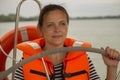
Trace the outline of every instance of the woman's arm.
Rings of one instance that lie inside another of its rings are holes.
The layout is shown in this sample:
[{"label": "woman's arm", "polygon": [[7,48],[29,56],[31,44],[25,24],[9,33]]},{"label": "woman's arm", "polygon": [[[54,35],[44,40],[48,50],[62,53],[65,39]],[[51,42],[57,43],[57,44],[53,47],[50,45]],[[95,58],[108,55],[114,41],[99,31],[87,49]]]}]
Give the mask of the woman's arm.
[{"label": "woman's arm", "polygon": [[116,80],[117,72],[117,68],[115,67],[107,67],[107,77],[106,75],[107,78],[105,79],[110,80]]},{"label": "woman's arm", "polygon": [[106,64],[107,68],[107,74],[106,79],[109,80],[116,80],[117,73],[117,69],[119,61],[115,59],[120,55],[120,51],[119,53],[117,50],[107,47],[106,50],[106,56],[103,56],[104,63]]}]

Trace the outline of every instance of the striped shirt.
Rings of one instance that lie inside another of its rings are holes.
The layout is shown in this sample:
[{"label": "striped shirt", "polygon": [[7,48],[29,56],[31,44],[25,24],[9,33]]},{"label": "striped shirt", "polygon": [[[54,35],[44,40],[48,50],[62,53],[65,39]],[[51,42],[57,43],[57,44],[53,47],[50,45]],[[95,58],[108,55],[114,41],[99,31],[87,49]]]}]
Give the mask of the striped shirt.
[{"label": "striped shirt", "polygon": [[[64,66],[63,68],[63,63],[59,63],[61,64],[54,65],[54,80],[64,80],[63,74],[62,70],[63,72]],[[89,75],[90,80],[100,80],[100,78],[97,73],[91,59],[88,57],[89,61],[90,71],[90,77]],[[23,71],[22,67],[20,67],[15,71],[15,75],[14,80],[24,80]]]},{"label": "striped shirt", "polygon": [[54,80],[64,80],[63,73],[63,63],[59,63],[61,64],[54,65]]}]

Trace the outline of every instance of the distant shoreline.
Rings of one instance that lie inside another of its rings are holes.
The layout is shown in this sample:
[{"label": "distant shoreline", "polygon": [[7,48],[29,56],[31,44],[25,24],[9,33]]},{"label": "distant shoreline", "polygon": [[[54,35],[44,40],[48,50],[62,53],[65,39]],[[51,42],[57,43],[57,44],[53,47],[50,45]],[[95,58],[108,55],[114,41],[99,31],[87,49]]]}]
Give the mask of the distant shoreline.
[{"label": "distant shoreline", "polygon": [[100,16],[98,17],[81,17],[69,18],[72,20],[77,20],[90,19],[120,19],[120,16],[106,16],[102,17],[104,16]]},{"label": "distant shoreline", "polygon": [[[87,20],[90,19],[88,20],[95,19],[120,19],[120,15],[116,16],[104,16],[90,17],[70,17],[70,20]],[[15,14],[3,15],[4,14],[0,15],[0,22],[14,22],[15,20],[16,15]],[[28,17],[29,18],[20,16],[20,21],[34,21],[38,20],[38,16]]]}]

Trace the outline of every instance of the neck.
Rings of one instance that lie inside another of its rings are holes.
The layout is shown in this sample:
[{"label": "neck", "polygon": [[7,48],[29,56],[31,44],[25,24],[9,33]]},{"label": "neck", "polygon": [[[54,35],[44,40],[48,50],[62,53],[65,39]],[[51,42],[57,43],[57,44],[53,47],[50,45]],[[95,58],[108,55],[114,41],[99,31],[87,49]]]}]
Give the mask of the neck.
[{"label": "neck", "polygon": [[[54,54],[48,55],[48,56],[52,62],[54,64],[58,64],[62,62],[66,56],[66,53],[56,53]],[[58,46],[54,45],[48,45],[46,43],[43,49],[45,52],[45,50],[49,50],[59,48],[61,48],[65,46],[63,44]]]}]

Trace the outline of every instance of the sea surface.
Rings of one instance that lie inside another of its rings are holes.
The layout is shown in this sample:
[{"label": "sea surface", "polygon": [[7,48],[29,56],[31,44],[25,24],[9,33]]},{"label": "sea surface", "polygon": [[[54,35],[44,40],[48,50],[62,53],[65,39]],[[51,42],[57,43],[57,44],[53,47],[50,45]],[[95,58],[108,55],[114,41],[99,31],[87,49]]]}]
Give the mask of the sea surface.
[{"label": "sea surface", "polygon": [[[91,43],[93,47],[98,48],[104,47],[105,48],[107,46],[114,48],[120,51],[120,19],[91,19],[87,20],[70,20],[69,28],[68,37],[76,39],[76,40],[89,42]],[[106,67],[102,59],[101,55],[96,53],[92,53],[88,52],[88,54],[92,60],[97,71],[101,78],[101,80],[104,80],[106,76]],[[0,38],[2,38],[2,36],[3,36],[8,32],[13,29],[14,29],[15,25],[15,22],[0,22]],[[19,27],[25,26],[28,25],[37,25],[37,21],[27,21],[29,22],[25,21],[27,22],[19,22]],[[7,69],[12,66],[12,61],[9,57],[7,60],[6,66],[6,70]],[[120,64],[119,62],[118,71],[120,70]],[[10,54],[11,58],[12,56],[12,51]],[[9,75],[9,78],[11,78],[11,75]]]}]

